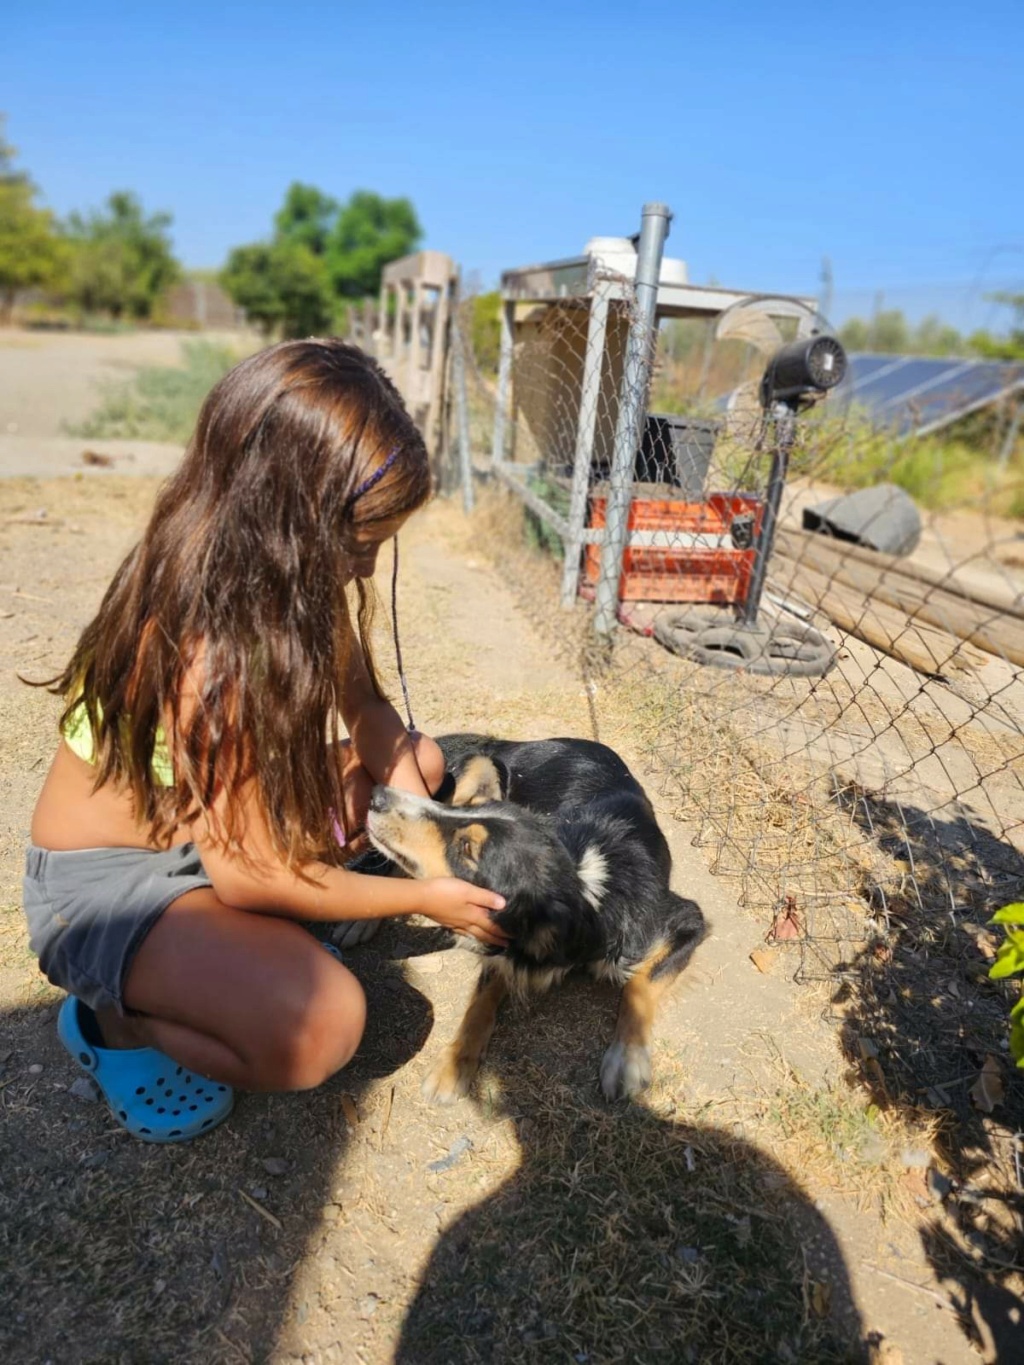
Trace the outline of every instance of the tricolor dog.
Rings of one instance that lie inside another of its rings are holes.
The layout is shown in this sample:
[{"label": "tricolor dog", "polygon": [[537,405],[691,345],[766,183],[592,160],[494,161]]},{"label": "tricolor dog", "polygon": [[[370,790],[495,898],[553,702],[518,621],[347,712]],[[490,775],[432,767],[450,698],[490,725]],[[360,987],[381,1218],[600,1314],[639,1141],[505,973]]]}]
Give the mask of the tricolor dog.
[{"label": "tricolor dog", "polygon": [[426,1096],[445,1103],[467,1094],[484,1054],[504,995],[546,990],[576,969],[623,986],[615,1034],[601,1064],[601,1086],[608,1100],[632,1095],[649,1083],[651,1030],[659,999],[686,964],[707,930],[699,905],[670,891],[671,855],[646,794],[620,758],[605,746],[577,738],[518,743],[465,733],[440,738],[448,772],[439,800],[430,800],[382,786],[374,790],[367,825],[372,844],[413,878],[456,876],[501,893],[507,907],[494,917],[511,941],[501,949],[464,940],[484,957],[475,992],[457,1035],[423,1085]]}]

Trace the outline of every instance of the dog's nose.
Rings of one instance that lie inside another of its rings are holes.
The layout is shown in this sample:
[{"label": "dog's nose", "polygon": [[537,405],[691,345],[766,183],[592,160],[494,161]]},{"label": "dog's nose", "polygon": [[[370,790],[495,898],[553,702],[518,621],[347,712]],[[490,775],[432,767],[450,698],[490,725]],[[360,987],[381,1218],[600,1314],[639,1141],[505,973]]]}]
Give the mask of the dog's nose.
[{"label": "dog's nose", "polygon": [[369,805],[370,810],[378,813],[382,813],[386,811],[390,803],[390,791],[386,786],[378,785],[373,788]]}]

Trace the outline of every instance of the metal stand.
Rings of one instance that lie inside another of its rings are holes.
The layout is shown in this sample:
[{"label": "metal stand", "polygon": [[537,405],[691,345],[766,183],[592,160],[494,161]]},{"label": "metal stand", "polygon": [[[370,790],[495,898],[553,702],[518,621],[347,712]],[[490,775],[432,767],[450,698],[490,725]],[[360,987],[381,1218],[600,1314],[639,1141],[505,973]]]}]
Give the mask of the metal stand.
[{"label": "metal stand", "polygon": [[758,675],[823,676],[836,661],[836,648],[824,634],[806,623],[780,619],[769,622],[758,621],[769,559],[772,551],[789,461],[796,437],[796,408],[789,403],[775,402],[769,416],[774,435],[771,469],[747,596],[735,620],[727,610],[700,611],[693,609],[669,613],[655,622],[654,633],[659,642],[677,654],[701,664],[741,670]]}]

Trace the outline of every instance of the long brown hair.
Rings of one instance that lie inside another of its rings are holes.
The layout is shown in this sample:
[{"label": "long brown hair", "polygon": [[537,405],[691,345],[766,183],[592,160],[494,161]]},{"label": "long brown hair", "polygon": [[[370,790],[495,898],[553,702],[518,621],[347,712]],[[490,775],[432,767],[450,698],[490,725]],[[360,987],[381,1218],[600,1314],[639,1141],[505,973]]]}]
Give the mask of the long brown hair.
[{"label": "long brown hair", "polygon": [[[423,503],[429,494],[428,459],[422,439],[385,373],[359,349],[336,340],[281,342],[239,363],[209,393],[181,465],[160,491],[143,539],[125,558],[55,687],[67,700],[62,726],[78,704],[85,706],[96,742],[96,788],[110,782],[127,786],[154,842],[166,842],[180,825],[209,809],[219,790],[230,793],[223,838],[234,839],[230,794],[242,781],[254,780],[274,845],[290,866],[339,856],[330,830],[344,809],[338,739],[341,687],[358,639],[375,689],[381,694],[368,637],[373,588],[357,578],[358,610],[354,621],[345,587],[358,546]],[[157,731],[168,715],[167,742],[174,763],[176,784],[166,788],[154,782],[151,767]],[[201,648],[198,703],[184,716],[181,705],[182,681]]]}]

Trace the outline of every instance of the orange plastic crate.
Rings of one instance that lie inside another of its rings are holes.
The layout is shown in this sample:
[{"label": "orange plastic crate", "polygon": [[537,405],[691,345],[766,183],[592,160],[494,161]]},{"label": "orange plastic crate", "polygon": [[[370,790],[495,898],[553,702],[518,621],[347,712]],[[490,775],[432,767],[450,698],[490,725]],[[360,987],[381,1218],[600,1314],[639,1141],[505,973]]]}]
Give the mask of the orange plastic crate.
[{"label": "orange plastic crate", "polygon": [[[754,560],[754,549],[737,549],[727,542],[734,517],[754,514],[754,540],[760,532],[763,505],[757,498],[714,493],[700,504],[667,499],[633,499],[628,518],[629,531],[663,532],[667,545],[625,549],[619,596],[622,601],[734,604],[745,602]],[[586,546],[585,577],[593,585],[599,578],[601,545]],[[590,502],[589,526],[600,529],[605,527],[607,497],[594,495]],[[723,536],[727,543],[717,548],[686,543],[696,536]]]}]

